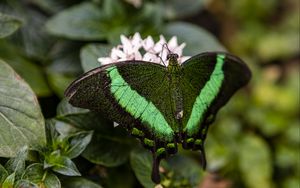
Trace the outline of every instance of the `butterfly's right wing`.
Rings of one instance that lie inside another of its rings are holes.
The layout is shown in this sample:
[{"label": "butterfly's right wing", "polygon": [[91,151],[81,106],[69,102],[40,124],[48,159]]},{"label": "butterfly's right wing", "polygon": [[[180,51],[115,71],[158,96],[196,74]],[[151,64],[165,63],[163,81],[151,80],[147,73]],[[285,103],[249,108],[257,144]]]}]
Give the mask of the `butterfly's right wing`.
[{"label": "butterfly's right wing", "polygon": [[251,77],[251,72],[244,62],[235,56],[222,52],[208,52],[194,56],[182,64],[183,70],[182,83],[183,99],[185,105],[183,109],[184,114],[183,119],[183,147],[186,148],[199,149],[202,153],[202,162],[204,168],[206,159],[205,161],[204,143],[208,129],[208,127],[213,121],[219,109],[226,104],[236,91],[247,84]]}]

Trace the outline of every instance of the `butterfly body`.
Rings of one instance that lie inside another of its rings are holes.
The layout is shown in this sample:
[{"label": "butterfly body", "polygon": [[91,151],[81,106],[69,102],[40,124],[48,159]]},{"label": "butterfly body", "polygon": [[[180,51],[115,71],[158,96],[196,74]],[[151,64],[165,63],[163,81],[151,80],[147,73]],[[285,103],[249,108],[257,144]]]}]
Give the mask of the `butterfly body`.
[{"label": "butterfly body", "polygon": [[99,67],[88,72],[72,83],[66,91],[66,95],[72,105],[100,112],[112,120],[123,126],[134,136],[140,139],[142,144],[152,152],[154,157],[152,179],[156,182],[160,181],[158,170],[159,162],[162,159],[177,152],[177,144],[180,143],[186,149],[201,150],[202,164],[205,168],[204,141],[207,133],[208,127],[213,121],[217,112],[230,98],[238,89],[247,84],[250,79],[251,75],[250,71],[244,63],[238,58],[229,54],[221,52],[213,52],[209,53],[204,53],[194,56],[180,65],[177,60],[178,54],[168,54],[168,66],[163,66],[159,64],[155,63],[140,61],[131,61],[119,62]]}]

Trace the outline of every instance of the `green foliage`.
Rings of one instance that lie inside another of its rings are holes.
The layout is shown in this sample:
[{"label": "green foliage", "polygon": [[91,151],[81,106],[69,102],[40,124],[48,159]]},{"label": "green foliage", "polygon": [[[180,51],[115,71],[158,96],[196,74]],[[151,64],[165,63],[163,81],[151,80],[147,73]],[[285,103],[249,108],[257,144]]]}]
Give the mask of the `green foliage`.
[{"label": "green foliage", "polygon": [[8,36],[15,32],[21,25],[21,21],[18,19],[14,17],[4,14],[0,12],[0,28],[2,28],[0,32],[0,38],[3,38]]},{"label": "green foliage", "polygon": [[[131,145],[135,143],[133,139],[129,138],[125,130],[120,127],[114,128],[111,122],[105,119],[98,114],[90,112],[86,112],[84,109],[83,112],[74,111],[72,106],[64,100],[59,106],[57,119],[64,122],[68,123],[78,129],[85,130],[93,130],[94,132],[91,142],[87,147],[83,153],[82,156],[94,163],[99,164],[110,167],[117,166],[124,163],[127,159],[131,149]],[[66,110],[61,110],[62,107]]]},{"label": "green foliage", "polygon": [[62,186],[66,188],[75,188],[73,187],[80,188],[101,188],[103,187],[95,183],[84,178],[78,177],[71,177],[73,178],[68,178],[63,180]]},{"label": "green foliage", "polygon": [[1,90],[0,95],[0,109],[1,119],[0,134],[1,138],[0,153],[2,157],[14,157],[19,150],[25,145],[29,145],[33,147],[39,145],[45,145],[44,120],[36,97],[34,93],[25,81],[18,75],[14,72],[12,68],[8,66],[5,62],[0,60],[0,81],[1,79],[0,86]]},{"label": "green foliage", "polygon": [[[220,182],[226,187],[245,187],[249,188],[274,187],[293,188],[299,185],[300,168],[299,163],[299,89],[299,2],[291,0],[284,1],[272,0],[211,1],[197,0],[143,0],[141,5],[133,5],[124,0],[77,0],[67,1],[49,0],[15,1],[5,0],[0,2],[0,168],[0,188],[21,187],[96,187],[155,187],[150,177],[152,162],[150,153],[140,148],[140,144],[133,138],[128,136],[125,130],[109,121],[99,114],[70,106],[63,98],[64,90],[78,75],[101,65],[97,61],[98,57],[108,56],[110,48],[119,43],[120,33],[128,36],[140,31],[142,38],[150,35],[157,39],[160,34],[170,37],[176,34],[180,43],[185,41],[184,55],[194,55],[204,51],[222,51],[227,49],[247,62],[250,66],[254,75],[249,87],[236,94],[230,102],[218,115],[208,134],[206,148],[208,163],[207,174],[200,167],[200,155],[193,152],[179,151],[179,155],[162,162],[160,169],[162,178],[161,185],[165,187],[204,187],[209,179],[209,173],[217,174]],[[212,35],[200,25],[214,32]],[[214,186],[216,182],[212,181],[209,185]],[[224,45],[220,44],[217,39],[222,41]]]},{"label": "green foliage", "polygon": [[17,182],[16,187],[32,187],[36,188],[41,187],[61,187],[59,179],[51,172],[47,171],[45,171],[42,164],[38,163],[33,163],[27,167],[23,174],[22,179]]},{"label": "green foliage", "polygon": [[154,187],[155,185],[156,184],[152,182],[151,177],[152,161],[152,157],[150,153],[144,150],[139,151],[135,151],[135,149],[131,154],[130,158],[130,162],[134,172],[136,176],[143,186],[147,188]]},{"label": "green foliage", "polygon": [[181,42],[185,42],[188,46],[184,49],[184,53],[187,55],[193,56],[194,54],[198,54],[199,52],[214,51],[225,51],[225,48],[208,32],[201,28],[191,24],[182,22],[173,22],[164,26],[164,33],[169,36],[178,36],[179,41]]}]

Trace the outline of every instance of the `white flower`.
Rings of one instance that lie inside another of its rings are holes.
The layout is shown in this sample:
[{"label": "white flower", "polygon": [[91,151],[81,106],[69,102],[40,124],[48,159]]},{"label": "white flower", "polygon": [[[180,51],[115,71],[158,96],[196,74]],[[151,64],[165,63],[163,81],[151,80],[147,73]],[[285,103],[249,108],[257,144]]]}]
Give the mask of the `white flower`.
[{"label": "white flower", "polygon": [[101,57],[97,59],[102,65],[111,63],[116,62],[128,60],[140,60],[152,62],[161,64],[166,66],[168,65],[167,58],[168,53],[177,53],[179,57],[177,62],[181,63],[191,57],[187,56],[182,56],[182,51],[186,44],[184,43],[178,45],[177,37],[174,36],[167,42],[165,38],[161,35],[159,41],[155,43],[152,37],[149,36],[143,40],[139,33],[135,33],[132,37],[127,38],[126,36],[122,35],[120,36],[121,44],[116,47],[113,47],[110,54],[110,57]]}]

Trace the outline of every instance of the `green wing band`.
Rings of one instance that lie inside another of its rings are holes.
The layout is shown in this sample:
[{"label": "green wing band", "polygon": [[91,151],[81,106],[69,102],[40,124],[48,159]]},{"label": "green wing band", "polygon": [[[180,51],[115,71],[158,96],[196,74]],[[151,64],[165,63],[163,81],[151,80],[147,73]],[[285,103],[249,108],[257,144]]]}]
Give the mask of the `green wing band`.
[{"label": "green wing band", "polygon": [[186,127],[184,131],[187,131],[187,136],[191,136],[197,132],[203,120],[205,112],[209,107],[215,98],[218,94],[220,90],[222,83],[224,79],[224,74],[222,69],[224,62],[225,54],[220,54],[222,55],[217,55],[217,62],[209,80],[207,81],[205,85],[196,99],[195,103],[193,105],[192,111]]},{"label": "green wing band", "polygon": [[133,90],[127,82],[123,78],[119,73],[116,66],[113,66],[107,69],[108,74],[111,80],[111,87],[110,91],[123,109],[132,115],[135,119],[139,119],[144,124],[148,125],[151,130],[156,133],[157,137],[171,142],[173,138],[174,134],[173,130],[170,127],[162,114],[155,106],[152,102],[148,102],[145,98],[138,94],[137,91]]}]

